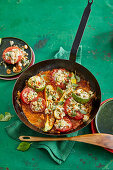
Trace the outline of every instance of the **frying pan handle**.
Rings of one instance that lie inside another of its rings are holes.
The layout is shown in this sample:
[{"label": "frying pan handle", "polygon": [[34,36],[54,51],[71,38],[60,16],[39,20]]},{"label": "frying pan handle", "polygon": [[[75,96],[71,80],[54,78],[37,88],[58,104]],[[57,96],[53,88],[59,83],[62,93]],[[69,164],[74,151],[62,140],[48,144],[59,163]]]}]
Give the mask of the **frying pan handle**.
[{"label": "frying pan handle", "polygon": [[82,39],[83,34],[87,21],[88,20],[91,9],[91,6],[93,2],[93,0],[88,0],[88,3],[86,7],[82,16],[81,23],[80,21],[79,27],[77,31],[76,37],[75,38],[71,49],[69,61],[70,60],[74,62],[76,61],[76,57],[80,42],[81,42],[81,37]]}]

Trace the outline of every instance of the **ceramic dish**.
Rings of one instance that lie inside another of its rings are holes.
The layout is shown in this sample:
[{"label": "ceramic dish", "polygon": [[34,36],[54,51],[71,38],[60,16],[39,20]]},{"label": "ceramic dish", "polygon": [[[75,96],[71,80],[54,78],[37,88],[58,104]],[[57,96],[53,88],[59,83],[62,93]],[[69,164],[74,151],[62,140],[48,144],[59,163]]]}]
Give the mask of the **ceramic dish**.
[{"label": "ceramic dish", "polygon": [[113,99],[109,99],[105,101],[101,104],[101,105],[98,112],[97,113],[96,117],[95,118],[95,122],[96,128],[99,133],[105,133],[112,134],[113,136]]},{"label": "ceramic dish", "polygon": [[[18,74],[18,75],[10,77],[0,77],[0,79],[5,80],[13,80],[19,78],[20,74]],[[29,67],[33,65],[35,61],[35,55],[33,49],[31,48],[32,53],[32,57]]]},{"label": "ceramic dish", "polygon": [[[97,121],[99,113],[101,109],[102,106],[103,108],[103,105],[110,101],[112,101],[113,103],[113,98],[109,98],[111,99],[108,99],[102,102],[99,110],[97,114],[95,119],[91,122],[91,127],[92,133],[100,133],[100,131],[103,133],[107,133],[105,131],[101,131],[101,130],[98,125]],[[105,148],[104,149],[106,150],[112,153],[113,153],[113,150]],[[110,134],[112,133],[107,132]],[[102,120],[100,121],[102,122]],[[103,123],[101,123],[101,124],[102,124]]]},{"label": "ceramic dish", "polygon": [[[0,39],[1,40],[0,49],[0,57],[1,55],[0,60],[0,77],[10,77],[15,76],[26,70],[29,66],[31,62],[32,58],[32,52],[30,47],[27,43],[22,40],[18,38],[12,37],[5,37]],[[17,47],[22,49],[23,48],[26,46],[26,49],[25,47],[24,51],[27,55],[27,61],[28,61],[25,66],[23,65],[21,66],[22,68],[20,72],[14,72],[13,69],[15,66],[15,64],[9,64],[4,61],[2,57],[3,55],[4,50],[8,48],[9,47],[15,47],[13,46],[17,46]],[[7,73],[8,68],[10,70],[10,74]]]}]

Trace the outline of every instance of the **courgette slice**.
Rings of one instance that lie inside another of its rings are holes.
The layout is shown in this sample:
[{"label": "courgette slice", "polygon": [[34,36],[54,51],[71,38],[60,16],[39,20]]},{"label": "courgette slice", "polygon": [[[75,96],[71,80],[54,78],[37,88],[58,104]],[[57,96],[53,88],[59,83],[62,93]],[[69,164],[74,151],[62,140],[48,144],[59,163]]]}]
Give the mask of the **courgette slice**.
[{"label": "courgette slice", "polygon": [[54,124],[55,119],[53,115],[47,115],[47,117],[44,128],[42,130],[45,132],[47,132],[52,129],[52,128]]},{"label": "courgette slice", "polygon": [[64,107],[61,105],[57,105],[57,106],[54,112],[54,116],[56,119],[60,119],[64,117],[65,116]]},{"label": "courgette slice", "polygon": [[72,84],[76,84],[77,83],[74,73],[72,71],[71,75],[72,73],[71,78],[71,82]]},{"label": "courgette slice", "polygon": [[74,93],[72,93],[72,97],[75,98],[73,99],[79,103],[84,104],[90,101],[90,96],[88,99],[84,99],[80,97]]},{"label": "courgette slice", "polygon": [[38,76],[33,76],[29,78],[28,82],[28,86],[34,89],[36,92],[43,91],[45,87],[45,83],[46,84],[44,79],[42,77]]},{"label": "courgette slice", "polygon": [[66,90],[63,94],[59,102],[60,105],[62,102],[64,103],[67,98],[69,98],[71,93],[72,93],[73,89],[71,88],[70,88]]},{"label": "courgette slice", "polygon": [[57,91],[60,96],[64,95],[63,94],[63,90],[59,87],[57,87]]}]

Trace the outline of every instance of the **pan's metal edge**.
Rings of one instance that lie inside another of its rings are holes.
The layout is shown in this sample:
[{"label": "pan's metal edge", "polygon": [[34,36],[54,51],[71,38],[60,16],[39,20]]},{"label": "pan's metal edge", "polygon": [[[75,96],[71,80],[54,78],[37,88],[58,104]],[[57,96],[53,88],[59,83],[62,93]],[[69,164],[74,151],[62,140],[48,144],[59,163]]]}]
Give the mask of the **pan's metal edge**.
[{"label": "pan's metal edge", "polygon": [[[100,106],[100,104],[96,113],[92,119],[90,119],[85,123],[84,121],[83,126],[82,128],[78,127],[78,128],[68,132],[64,134],[65,133],[57,134],[47,133],[46,131],[46,133],[42,131],[39,130],[39,131],[36,130],[31,128],[31,127],[28,126],[28,127],[37,132],[45,135],[54,136],[61,136],[62,135],[63,136],[69,134],[71,134],[87,126],[95,117],[99,109]],[[70,62],[72,63],[73,62],[68,60],[62,59],[49,59],[47,60],[41,61],[37,63],[36,63],[30,67],[24,71],[16,81],[13,89],[13,97],[12,95],[13,102],[13,106],[16,113],[20,120],[26,125],[21,119],[22,118],[18,115],[16,110],[14,106],[14,91],[15,87],[18,82],[20,77],[24,74],[26,73],[24,72],[30,71],[28,70],[32,68],[31,67],[35,67],[34,66],[43,62],[48,62],[53,60],[54,61],[62,61],[60,60]],[[86,68],[80,64],[78,63],[75,64],[79,65],[85,69],[90,73],[97,83],[97,86],[98,84],[100,94],[99,95],[99,102],[101,105],[101,90],[98,82],[94,75]],[[34,126],[30,123],[29,121],[30,125]],[[27,118],[26,119],[28,122]]]}]

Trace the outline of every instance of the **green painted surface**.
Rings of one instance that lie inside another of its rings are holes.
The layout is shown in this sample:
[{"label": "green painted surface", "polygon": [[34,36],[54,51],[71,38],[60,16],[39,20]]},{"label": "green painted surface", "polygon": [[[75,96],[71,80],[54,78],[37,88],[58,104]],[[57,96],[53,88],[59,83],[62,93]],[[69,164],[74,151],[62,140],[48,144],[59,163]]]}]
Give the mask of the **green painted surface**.
[{"label": "green painted surface", "polygon": [[[82,15],[83,11],[87,4],[87,0],[70,0],[58,0],[54,1],[50,0],[0,0],[0,36],[2,37],[11,36],[20,38],[27,42],[33,49],[35,53],[36,57],[36,62],[52,58],[54,54],[58,51],[61,45],[65,50],[70,50]],[[31,148],[26,152],[21,152],[16,150],[18,143],[7,136],[5,132],[4,127],[12,123],[16,118],[12,103],[12,92],[15,80],[11,81],[6,81],[0,80],[0,113],[3,113],[7,111],[15,115],[10,122],[0,122],[0,169],[19,170],[19,169],[23,170],[30,169],[30,170],[51,169],[113,169],[113,162],[112,164],[113,157],[112,153],[108,152],[102,148],[82,143],[76,143],[71,153],[65,162],[60,165],[56,164],[45,150],[42,150]],[[90,70],[94,75],[97,79],[100,85],[102,93],[102,101],[108,98],[113,97],[113,18],[113,2],[110,0],[103,0],[97,1],[95,0],[92,6],[92,10],[81,42],[83,49],[82,64]],[[90,125],[84,128],[82,133],[91,133]]]}]

